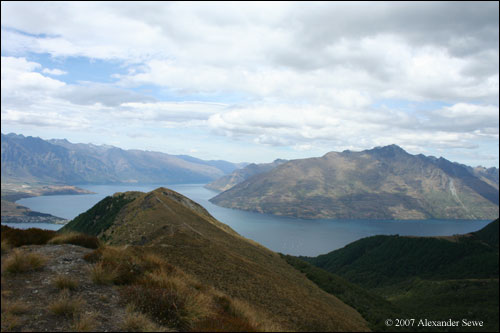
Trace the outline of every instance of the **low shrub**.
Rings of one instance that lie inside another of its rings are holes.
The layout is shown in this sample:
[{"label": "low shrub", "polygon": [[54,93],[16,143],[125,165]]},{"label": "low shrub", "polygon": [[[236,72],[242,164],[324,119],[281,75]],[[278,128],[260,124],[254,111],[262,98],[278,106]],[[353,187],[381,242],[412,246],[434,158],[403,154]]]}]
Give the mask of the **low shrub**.
[{"label": "low shrub", "polygon": [[44,245],[51,239],[57,235],[57,232],[52,230],[43,230],[38,228],[20,229],[13,228],[3,225],[1,227],[1,236],[2,242],[7,241],[10,246],[15,247],[26,245]]}]

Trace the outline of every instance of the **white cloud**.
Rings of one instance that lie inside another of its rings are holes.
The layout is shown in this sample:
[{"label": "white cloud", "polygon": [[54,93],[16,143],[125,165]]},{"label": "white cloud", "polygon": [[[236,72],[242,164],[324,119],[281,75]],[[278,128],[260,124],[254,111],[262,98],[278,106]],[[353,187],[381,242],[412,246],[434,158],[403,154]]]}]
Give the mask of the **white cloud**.
[{"label": "white cloud", "polygon": [[[142,136],[145,128],[197,128],[203,136],[213,134],[266,147],[287,147],[295,151],[316,151],[322,147],[331,149],[369,148],[375,145],[395,143],[417,150],[431,145],[456,149],[473,149],[498,140],[499,59],[498,38],[498,3],[366,3],[362,5],[347,3],[166,3],[2,2],[2,54],[10,55],[2,58],[2,116],[10,123],[29,124],[28,118],[33,117],[32,126],[73,126],[72,117],[90,128],[104,129],[110,126],[123,126]],[[67,83],[72,75],[57,68],[57,61],[63,62],[72,57],[108,60],[123,67],[122,74],[114,73],[106,83],[91,82]],[[54,63],[47,68],[29,59],[33,53],[49,54]],[[398,106],[399,101],[416,103],[416,108]],[[149,91],[151,86],[155,97],[137,91]],[[378,108],[374,105],[387,103],[390,107]],[[193,102],[198,99],[221,103]],[[43,122],[36,112],[50,120]],[[426,103],[435,107],[418,108]]]},{"label": "white cloud", "polygon": [[44,68],[42,71],[42,73],[58,76],[67,74],[67,72],[59,69],[52,69]]}]

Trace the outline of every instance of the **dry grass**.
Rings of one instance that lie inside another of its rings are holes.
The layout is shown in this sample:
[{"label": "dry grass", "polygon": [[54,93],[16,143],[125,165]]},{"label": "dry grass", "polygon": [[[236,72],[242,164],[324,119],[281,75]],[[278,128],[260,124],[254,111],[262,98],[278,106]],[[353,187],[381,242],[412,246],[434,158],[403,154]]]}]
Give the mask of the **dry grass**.
[{"label": "dry grass", "polygon": [[61,244],[71,244],[93,249],[97,249],[100,245],[100,242],[97,237],[74,232],[70,232],[68,233],[63,233],[56,236],[49,240],[47,244],[54,244],[52,245]]},{"label": "dry grass", "polygon": [[6,332],[13,331],[13,332],[17,331],[17,327],[19,326],[21,322],[19,317],[11,313],[7,312],[2,312],[1,317],[1,330],[2,332]]},{"label": "dry grass", "polygon": [[52,282],[57,288],[62,289],[75,290],[78,286],[78,281],[68,276],[60,274],[55,277]]},{"label": "dry grass", "polygon": [[[111,284],[112,283],[125,285],[121,290],[121,298],[127,304],[133,307],[135,311],[129,311],[122,328],[128,331],[151,331],[158,330],[159,325],[179,330],[210,331],[280,331],[281,329],[251,309],[249,305],[243,302],[236,300],[201,283],[191,275],[185,273],[169,263],[158,255],[150,253],[141,253],[131,248],[106,246],[98,249],[87,256],[87,260],[95,263],[91,269],[91,277],[94,282]],[[137,316],[138,311],[143,314]]]},{"label": "dry grass", "polygon": [[13,301],[7,300],[2,298],[1,303],[1,309],[2,313],[9,313],[13,315],[17,315],[27,313],[30,309],[28,305],[20,301]]},{"label": "dry grass", "polygon": [[75,298],[71,298],[67,290],[63,290],[60,295],[53,303],[49,305],[49,310],[54,314],[59,316],[72,317],[79,314],[84,303],[84,301],[79,297]]},{"label": "dry grass", "polygon": [[4,239],[2,239],[1,244],[1,253],[2,255],[7,253],[11,250],[12,246],[10,244],[8,240]]},{"label": "dry grass", "polygon": [[123,323],[120,328],[125,331],[130,332],[160,332],[167,331],[162,327],[156,324],[152,321],[145,315],[141,313],[136,311],[133,306],[129,305],[127,307],[127,313]]},{"label": "dry grass", "polygon": [[95,328],[95,316],[92,312],[92,314],[83,314],[79,316],[75,316],[74,319],[74,323],[72,327],[72,330],[78,332],[93,332]]},{"label": "dry grass", "polygon": [[41,255],[35,253],[31,253],[15,249],[4,262],[4,270],[11,274],[16,274],[36,270],[40,269],[46,265],[47,259]]},{"label": "dry grass", "polygon": [[89,270],[90,278],[94,283],[103,285],[112,284],[116,277],[116,274],[112,271],[105,267],[105,265],[101,262],[89,266]]}]

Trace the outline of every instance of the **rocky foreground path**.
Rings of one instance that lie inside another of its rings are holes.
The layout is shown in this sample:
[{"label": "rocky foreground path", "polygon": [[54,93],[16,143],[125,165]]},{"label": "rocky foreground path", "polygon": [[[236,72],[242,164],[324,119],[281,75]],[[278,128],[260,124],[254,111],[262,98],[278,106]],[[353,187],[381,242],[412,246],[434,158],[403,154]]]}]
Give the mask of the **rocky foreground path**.
[{"label": "rocky foreground path", "polygon": [[[82,257],[93,250],[74,245],[64,244],[63,245],[23,246],[15,250],[11,250],[2,255],[2,278],[1,282],[2,308],[2,318],[1,325],[2,331],[115,331],[122,327],[127,313],[124,305],[120,303],[117,289],[111,285],[98,285],[91,281],[88,263]],[[40,269],[21,273],[10,273],[5,270],[5,262],[8,257],[13,255],[14,251],[20,251],[24,255],[35,253],[45,258],[46,262]],[[73,309],[57,314],[53,305],[62,299],[66,300],[70,307],[74,305]],[[70,289],[62,287],[56,283],[57,279],[74,281],[74,288]]]}]

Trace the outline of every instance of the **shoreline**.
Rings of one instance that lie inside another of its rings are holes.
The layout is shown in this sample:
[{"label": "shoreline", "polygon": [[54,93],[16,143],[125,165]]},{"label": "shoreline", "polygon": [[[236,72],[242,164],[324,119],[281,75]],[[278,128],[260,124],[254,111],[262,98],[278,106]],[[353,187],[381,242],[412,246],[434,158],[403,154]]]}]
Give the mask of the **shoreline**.
[{"label": "shoreline", "polygon": [[82,189],[78,187],[71,185],[45,184],[16,182],[7,182],[1,184],[1,223],[45,223],[63,225],[70,221],[69,220],[49,214],[34,211],[17,203],[19,199],[41,196],[91,194],[95,192]]}]

